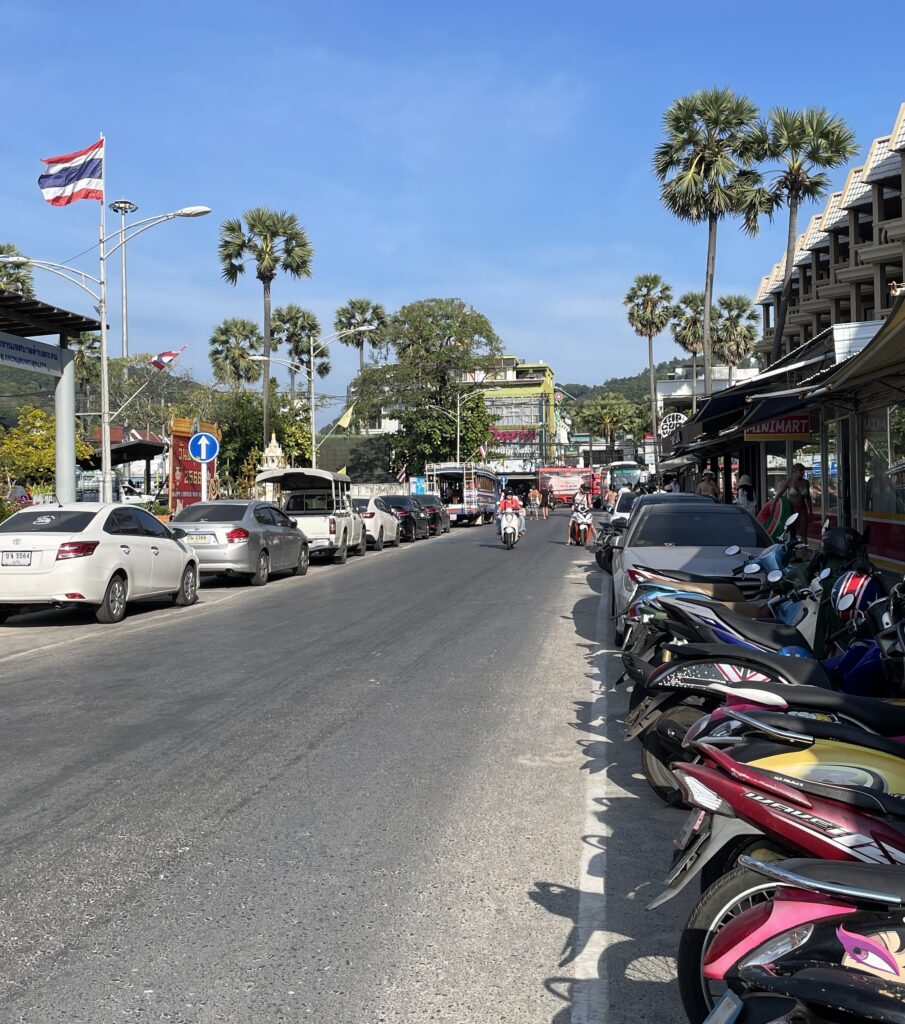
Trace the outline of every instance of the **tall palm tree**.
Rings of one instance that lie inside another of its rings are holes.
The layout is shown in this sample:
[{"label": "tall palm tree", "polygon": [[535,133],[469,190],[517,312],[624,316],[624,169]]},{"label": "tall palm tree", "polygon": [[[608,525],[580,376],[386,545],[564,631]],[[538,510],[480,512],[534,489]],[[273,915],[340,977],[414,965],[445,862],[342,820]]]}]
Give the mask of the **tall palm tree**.
[{"label": "tall palm tree", "polygon": [[245,271],[245,262],[254,262],[256,276],[263,286],[264,312],[263,357],[263,419],[264,447],[269,441],[270,388],[271,322],[271,286],[280,270],[297,279],[311,276],[311,265],[314,253],[306,232],[293,213],[276,211],[263,207],[254,207],[244,212],[245,227],[239,218],[225,220],[221,226],[218,254],[224,279],[234,286]]},{"label": "tall palm tree", "polygon": [[[685,351],[692,356],[693,364],[692,409],[693,415],[697,410],[697,377],[696,373],[697,357],[703,352],[703,322],[704,292],[685,292],[678,300],[672,311],[670,327],[675,341]],[[711,320],[713,315],[711,310]]]},{"label": "tall palm tree", "polygon": [[718,223],[726,216],[742,215],[746,232],[756,233],[759,214],[770,211],[771,201],[762,186],[762,176],[752,167],[759,154],[755,133],[758,111],[753,102],[727,88],[711,88],[675,100],[664,115],[663,124],[666,139],[655,149],[654,171],[661,184],[661,198],[667,209],[679,218],[695,224],[705,222],[709,225],[702,321],[702,343],[706,397],[712,392],[711,321]]},{"label": "tall palm tree", "polygon": [[749,357],[758,338],[758,318],[750,298],[743,294],[731,294],[720,297],[718,301],[718,318],[716,326],[714,349],[729,367],[729,387],[733,385],[733,370]]},{"label": "tall palm tree", "polygon": [[[31,266],[27,264],[16,265],[0,261],[0,290],[10,292],[26,298],[34,298],[34,292]],[[0,243],[0,256],[21,256],[22,254],[18,247],[11,243]]]},{"label": "tall palm tree", "polygon": [[[312,310],[304,309],[295,303],[274,310],[272,325],[274,340],[288,345],[288,358],[292,364],[304,366],[306,375],[310,383],[312,374],[311,352],[312,346],[319,339],[321,328],[317,317]],[[331,371],[328,346],[322,346],[315,356],[313,363],[313,373],[322,378],[326,377]],[[290,392],[293,403],[295,398],[295,370],[290,367]]]},{"label": "tall palm tree", "polygon": [[780,164],[770,183],[772,210],[786,206],[789,214],[785,272],[773,339],[771,362],[782,355],[782,336],[788,311],[796,241],[798,210],[803,201],[822,199],[829,191],[830,179],[825,171],[845,164],[857,151],[854,135],[842,118],[834,117],[824,107],[793,111],[785,107],[771,110],[768,124],[760,123],[755,138],[764,158]]},{"label": "tall palm tree", "polygon": [[209,359],[216,379],[238,390],[245,384],[252,383],[260,379],[263,371],[261,363],[250,359],[250,355],[257,355],[261,353],[263,341],[260,329],[253,321],[240,318],[228,318],[215,327],[209,340]]},{"label": "tall palm tree", "polygon": [[672,290],[658,274],[642,274],[636,276],[623,301],[627,309],[627,319],[635,333],[648,339],[648,352],[652,427],[655,473],[657,462],[657,407],[656,384],[653,354],[653,338],[663,332],[669,323],[672,312]]},{"label": "tall palm tree", "polygon": [[372,326],[374,330],[346,336],[338,339],[341,343],[358,349],[360,360],[360,372],[364,372],[365,362],[365,344],[377,349],[381,342],[381,335],[387,325],[387,315],[384,306],[367,299],[349,299],[346,305],[337,310],[334,323],[334,331],[348,331],[357,327]]},{"label": "tall palm tree", "polygon": [[68,346],[73,355],[73,365],[77,381],[85,381],[91,374],[94,360],[98,358],[100,353],[100,335],[93,332],[82,332],[76,337],[69,339]]}]

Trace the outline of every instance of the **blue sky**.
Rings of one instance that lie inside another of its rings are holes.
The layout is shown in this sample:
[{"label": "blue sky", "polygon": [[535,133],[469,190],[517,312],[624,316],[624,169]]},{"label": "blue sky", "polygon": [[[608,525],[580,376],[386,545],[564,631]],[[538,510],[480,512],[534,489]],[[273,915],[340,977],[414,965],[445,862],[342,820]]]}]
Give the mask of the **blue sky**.
[{"label": "blue sky", "polygon": [[[790,5],[772,25],[768,9],[706,1],[691,6],[656,0],[643,5],[577,2],[557,8],[531,0],[433,5],[421,3],[232,3],[89,4],[73,18],[71,4],[0,2],[4,115],[0,146],[0,235],[36,258],[66,261],[96,241],[97,205],[85,201],[63,210],[44,205],[37,188],[38,158],[78,149],[107,134],[108,200],[125,194],[147,215],[197,203],[214,208],[208,218],[170,222],[147,233],[129,247],[130,342],[133,352],[188,346],[183,365],[207,377],[207,337],[225,316],[262,317],[259,286],[252,276],[235,289],[220,280],[215,249],[220,221],[258,204],[296,211],[316,250],[311,280],[276,282],[274,304],[293,302],[312,308],[328,331],[336,308],[352,296],[369,296],[391,309],[424,296],[459,296],[489,316],[509,352],[552,363],[560,380],[590,383],[643,368],[646,346],[626,326],[621,299],[637,272],[659,272],[678,292],[703,285],[706,232],[674,221],[660,206],[650,165],[663,111],[676,96],[710,85],[730,85],[762,106],[823,104],[849,121],[863,147],[890,129],[904,93],[896,55],[875,47],[855,66],[844,35],[850,4]],[[720,230],[716,292],[753,291],[784,247],[784,222],[776,222],[752,242],[729,223]],[[41,275],[38,296],[71,309],[88,310],[83,293],[48,275]],[[356,354],[334,345],[334,371],[323,388],[339,395],[356,369]],[[114,352],[119,340],[118,278],[113,274],[110,319]],[[666,336],[657,343],[658,359],[677,353]],[[91,253],[75,263],[96,273]]]}]

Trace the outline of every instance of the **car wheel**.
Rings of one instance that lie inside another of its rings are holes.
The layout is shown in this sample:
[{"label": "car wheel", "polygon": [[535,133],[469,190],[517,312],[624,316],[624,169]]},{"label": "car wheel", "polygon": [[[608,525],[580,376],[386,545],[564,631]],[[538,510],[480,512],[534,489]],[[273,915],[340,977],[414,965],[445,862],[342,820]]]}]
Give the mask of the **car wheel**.
[{"label": "car wheel", "polygon": [[303,576],[307,574],[310,562],[310,555],[307,545],[303,544],[300,547],[298,561],[296,565],[291,571],[293,576]]},{"label": "car wheel", "polygon": [[189,606],[194,604],[198,599],[198,577],[196,567],[192,564],[186,566],[183,571],[180,588],[174,596],[174,603],[179,606]]},{"label": "car wheel", "polygon": [[102,603],[97,608],[95,613],[97,621],[104,624],[110,624],[119,622],[124,618],[126,609],[127,588],[124,576],[116,573],[110,580]]},{"label": "car wheel", "polygon": [[367,532],[363,528],[361,541],[356,551],[357,556],[364,556],[367,552]]},{"label": "car wheel", "polygon": [[250,582],[252,586],[263,586],[268,582],[270,571],[269,557],[266,551],[261,551],[258,557],[256,571],[251,575]]},{"label": "car wheel", "polygon": [[347,547],[345,538],[344,536],[340,546],[333,554],[333,560],[334,564],[345,564],[347,560]]},{"label": "car wheel", "polygon": [[374,548],[375,551],[382,551],[384,544],[384,538],[383,529],[381,528],[375,541]]},{"label": "car wheel", "polygon": [[401,529],[397,526],[392,546],[398,548],[401,542]]}]

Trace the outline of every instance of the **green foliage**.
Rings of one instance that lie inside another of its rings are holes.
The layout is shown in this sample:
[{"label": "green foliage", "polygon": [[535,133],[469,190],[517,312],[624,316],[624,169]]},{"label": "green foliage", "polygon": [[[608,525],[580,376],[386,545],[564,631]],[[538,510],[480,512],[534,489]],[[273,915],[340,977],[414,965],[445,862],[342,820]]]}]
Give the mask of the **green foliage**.
[{"label": "green foliage", "polygon": [[319,378],[325,378],[331,371],[328,346],[317,347],[321,329],[316,313],[294,304],[274,309],[272,323],[274,348],[285,343],[288,349],[287,357],[289,361],[304,367],[310,373],[309,363],[312,342],[315,348],[314,371]]},{"label": "green foliage", "polygon": [[454,459],[456,451],[456,421],[459,417],[462,459],[473,458],[479,446],[488,442],[490,419],[485,404],[480,398],[480,382],[502,354],[499,341],[488,319],[459,299],[427,299],[404,306],[390,319],[386,329],[387,340],[397,360],[389,365],[366,367],[355,381],[356,413],[370,419],[384,412],[400,419],[400,431],[395,440],[395,465],[408,464],[409,472],[420,471],[427,461]]},{"label": "green foliage", "polygon": [[236,389],[259,380],[263,372],[262,363],[251,359],[251,355],[260,355],[263,341],[260,329],[253,321],[242,318],[227,318],[214,329],[209,340],[209,358],[215,379]]},{"label": "green foliage", "polygon": [[285,454],[292,464],[306,462],[310,464],[312,452],[312,440],[308,425],[304,420],[297,418],[292,418],[286,415],[280,425],[278,435]]},{"label": "green foliage", "polygon": [[[34,298],[34,291],[31,266],[27,264],[21,265],[12,265],[0,260],[0,291],[5,291],[27,298]],[[0,243],[0,256],[22,256],[21,251],[13,243]]]},{"label": "green foliage", "polygon": [[758,317],[748,296],[741,294],[730,294],[720,298],[718,302],[718,314],[715,324],[714,352],[730,367],[736,367],[749,357],[758,338]]},{"label": "green foliage", "polygon": [[658,274],[641,274],[636,276],[623,301],[627,309],[627,319],[636,334],[649,339],[663,332],[668,324],[672,313],[672,290]]},{"label": "green foliage", "polygon": [[[51,483],[55,474],[55,421],[53,416],[41,409],[26,404],[20,410],[17,425],[0,434],[0,474],[13,480],[24,481],[30,478],[40,484]],[[93,446],[77,434],[76,441],[76,459],[87,458],[93,453]]]},{"label": "green foliage", "polygon": [[339,332],[346,332],[364,327],[371,328],[370,331],[347,335],[338,339],[342,344],[358,349],[360,361],[360,370],[364,370],[365,362],[365,346],[369,345],[374,350],[385,344],[384,332],[387,326],[387,315],[383,306],[368,299],[349,299],[346,305],[337,310],[334,322],[334,331]]},{"label": "green foliage", "polygon": [[99,366],[93,362],[100,357],[100,334],[93,332],[82,332],[75,338],[69,339],[69,347],[73,354],[73,363],[77,381],[84,382],[94,379],[99,379]]},{"label": "green foliage", "polygon": [[619,429],[625,433],[634,434],[632,426],[642,421],[645,415],[643,409],[636,403],[618,394],[610,393],[590,398],[576,407],[573,421],[584,430],[591,434],[603,435],[610,443],[614,443]]}]

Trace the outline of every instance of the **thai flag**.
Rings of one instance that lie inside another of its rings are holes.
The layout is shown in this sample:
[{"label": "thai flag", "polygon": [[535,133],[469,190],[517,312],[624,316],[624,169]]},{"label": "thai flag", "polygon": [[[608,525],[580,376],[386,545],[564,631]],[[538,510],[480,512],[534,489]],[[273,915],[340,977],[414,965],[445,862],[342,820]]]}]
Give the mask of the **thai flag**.
[{"label": "thai flag", "polygon": [[397,474],[396,478],[399,483],[403,483],[406,477],[407,463],[402,467]]},{"label": "thai flag", "polygon": [[55,206],[64,206],[81,199],[94,199],[104,202],[103,177],[104,138],[79,152],[41,159],[48,169],[39,176],[38,183],[47,202]]},{"label": "thai flag", "polygon": [[482,460],[486,458],[487,451],[486,446],[482,444],[478,449],[479,454]]},{"label": "thai flag", "polygon": [[183,348],[177,351],[168,351],[160,353],[155,357],[148,360],[148,365],[153,367],[160,371],[165,369],[184,351],[186,346],[183,346]]}]

